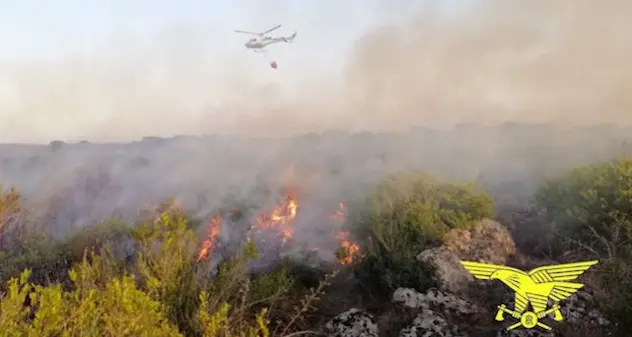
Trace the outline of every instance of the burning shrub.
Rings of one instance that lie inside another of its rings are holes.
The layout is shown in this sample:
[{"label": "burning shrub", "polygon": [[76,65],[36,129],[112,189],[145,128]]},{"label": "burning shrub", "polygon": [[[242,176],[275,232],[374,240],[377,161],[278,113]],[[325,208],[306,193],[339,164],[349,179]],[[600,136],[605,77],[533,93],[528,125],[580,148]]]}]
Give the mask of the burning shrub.
[{"label": "burning shrub", "polygon": [[444,183],[425,175],[410,173],[392,177],[377,187],[365,206],[366,211],[356,214],[353,222],[356,235],[363,243],[362,252],[365,257],[357,267],[356,274],[368,288],[380,292],[390,292],[398,287],[407,287],[422,290],[430,285],[430,268],[420,264],[415,257],[423,250],[440,243],[443,237],[450,229],[465,227],[477,220],[491,216],[493,205],[491,198],[485,193],[477,190],[472,185]]},{"label": "burning shrub", "polygon": [[[198,255],[198,262],[209,260],[214,263],[225,258],[242,246],[244,241],[252,241],[260,255],[251,261],[249,271],[254,274],[267,272],[282,264],[289,259],[313,267],[326,265],[330,267],[338,264],[349,265],[355,262],[360,257],[358,244],[350,240],[351,232],[343,229],[347,222],[347,212],[345,204],[341,202],[335,210],[327,216],[319,213],[319,228],[311,232],[318,240],[305,240],[308,235],[296,238],[295,220],[303,208],[310,208],[309,204],[299,206],[299,199],[295,190],[285,191],[282,198],[271,207],[256,210],[251,216],[247,216],[243,209],[237,208],[221,211],[211,219],[206,227],[206,238],[200,248]],[[339,248],[334,253],[334,246]],[[300,226],[297,232],[302,232]]]}]

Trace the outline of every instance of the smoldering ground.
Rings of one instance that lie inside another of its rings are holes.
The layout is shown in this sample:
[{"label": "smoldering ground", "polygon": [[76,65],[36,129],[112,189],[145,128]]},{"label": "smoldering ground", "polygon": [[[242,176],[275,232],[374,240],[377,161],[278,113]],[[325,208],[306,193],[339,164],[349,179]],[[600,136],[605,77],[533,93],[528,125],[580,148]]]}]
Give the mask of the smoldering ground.
[{"label": "smoldering ground", "polygon": [[[66,139],[129,140],[145,135],[226,134],[221,136],[140,142],[116,145],[75,145],[53,153],[46,146],[5,155],[0,176],[4,185],[20,187],[34,203],[47,205],[52,195],[63,195],[56,206],[63,210],[55,220],[60,231],[117,213],[133,217],[139,209],[173,196],[203,217],[230,203],[252,203],[263,209],[272,205],[283,187],[296,186],[306,197],[296,221],[304,229],[296,233],[305,242],[312,240],[324,216],[335,209],[339,202],[360,196],[390,173],[411,169],[424,169],[453,178],[472,179],[485,175],[489,181],[521,179],[527,186],[546,155],[566,164],[609,156],[618,140],[602,140],[603,131],[565,133],[538,125],[530,129],[472,129],[441,132],[417,131],[404,134],[360,134],[330,133],[292,138],[244,138],[266,136],[281,136],[335,129],[346,131],[379,131],[408,129],[412,126],[448,126],[460,123],[548,122],[563,126],[602,123],[630,123],[632,69],[626,65],[632,54],[628,41],[632,28],[625,18],[632,5],[625,1],[535,1],[510,3],[492,0],[478,2],[458,15],[437,17],[426,7],[391,25],[370,27],[351,47],[340,73],[333,75],[290,70],[274,74],[261,62],[246,61],[193,26],[183,26],[156,33],[157,39],[148,42],[112,40],[96,52],[46,62],[6,65],[1,72],[6,89],[1,103],[11,112],[2,127],[2,138],[8,141]],[[585,152],[581,157],[560,146],[570,142]],[[543,154],[537,157],[524,149],[530,146]]]}]

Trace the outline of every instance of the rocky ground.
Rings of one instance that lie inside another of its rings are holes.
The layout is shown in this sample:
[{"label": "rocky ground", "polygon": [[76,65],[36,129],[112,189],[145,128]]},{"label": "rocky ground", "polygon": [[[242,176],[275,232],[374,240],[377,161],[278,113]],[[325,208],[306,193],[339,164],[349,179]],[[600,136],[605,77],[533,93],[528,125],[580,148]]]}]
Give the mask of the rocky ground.
[{"label": "rocky ground", "polygon": [[[504,303],[509,308],[513,307],[513,293],[501,282],[475,280],[460,264],[459,260],[465,260],[513,266],[525,270],[541,265],[547,265],[555,262],[541,261],[526,258],[519,253],[510,234],[505,227],[493,220],[485,219],[469,230],[453,230],[446,239],[444,246],[419,253],[418,259],[435,267],[439,286],[421,294],[413,289],[399,288],[392,294],[392,302],[398,307],[398,312],[391,313],[393,319],[400,319],[409,315],[413,317],[408,326],[399,331],[399,337],[460,337],[479,336],[512,337],[611,336],[611,325],[595,307],[589,285],[568,299],[560,303],[564,321],[554,322],[552,314],[543,320],[554,329],[552,333],[538,328],[528,329],[520,328],[507,332],[506,327],[516,322],[506,314],[503,322],[495,321],[497,306]],[[392,332],[380,331],[380,325],[376,317],[362,308],[351,308],[332,319],[323,327],[329,337],[368,337],[391,336]]]}]

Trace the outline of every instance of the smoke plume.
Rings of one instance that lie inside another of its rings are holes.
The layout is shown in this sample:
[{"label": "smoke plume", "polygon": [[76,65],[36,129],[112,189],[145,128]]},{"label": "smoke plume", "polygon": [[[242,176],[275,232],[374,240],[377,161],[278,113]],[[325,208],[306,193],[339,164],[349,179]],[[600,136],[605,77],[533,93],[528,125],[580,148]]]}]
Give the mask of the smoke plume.
[{"label": "smoke plume", "polygon": [[565,125],[603,123],[628,123],[632,120],[631,107],[632,70],[627,65],[632,54],[629,41],[632,31],[628,18],[632,6],[630,2],[614,0],[597,3],[589,0],[571,1],[534,1],[516,2],[486,0],[476,1],[470,12],[448,19],[417,13],[407,24],[373,29],[360,39],[348,63],[346,89],[355,109],[348,109],[371,128],[380,125],[403,127],[411,124],[435,126],[467,122],[482,123],[502,123],[508,121],[532,123],[552,123]]},{"label": "smoke plume", "polygon": [[[623,124],[632,121],[632,68],[628,66],[632,56],[632,25],[628,23],[632,2],[620,0],[524,1],[478,0],[451,15],[436,15],[431,5],[411,10],[409,16],[370,26],[348,49],[336,70],[310,71],[314,63],[279,60],[279,71],[270,70],[264,57],[253,56],[239,44],[229,46],[193,26],[183,25],[156,32],[156,39],[149,41],[111,39],[102,49],[48,61],[32,61],[0,65],[0,106],[6,116],[0,127],[0,139],[8,142],[64,140],[130,140],[152,135],[168,137],[180,134],[233,135],[224,137],[176,138],[168,141],[148,140],[126,144],[69,145],[53,153],[49,147],[1,147],[0,184],[18,186],[34,202],[56,208],[55,229],[80,226],[116,213],[133,216],[139,209],[172,197],[195,210],[202,217],[212,216],[215,210],[235,204],[252,203],[263,209],[273,206],[283,188],[297,187],[301,203],[296,223],[304,242],[316,241],[324,219],[342,202],[365,194],[369,187],[395,171],[421,169],[460,179],[486,178],[488,185],[510,184],[531,191],[536,171],[545,166],[564,165],[611,156],[613,131],[599,129],[584,137],[582,130],[566,133],[545,127],[492,129],[459,129],[442,133],[425,132],[396,134],[344,133],[351,131],[407,130],[413,126],[443,127],[461,123],[497,124],[507,122],[552,123],[564,126],[601,123]],[[327,53],[327,38],[302,35],[300,29],[297,41],[290,49],[311,48]],[[273,137],[333,130],[343,131],[285,139]],[[573,144],[583,152],[573,156],[565,144]],[[263,140],[237,136],[274,136]]]},{"label": "smoke plume", "polygon": [[[55,60],[4,65],[0,73],[4,95],[0,101],[7,114],[1,137],[7,141],[47,141],[54,138],[137,139],[144,135],[205,134],[217,132],[272,136],[321,131],[328,129],[367,130],[402,129],[411,125],[448,126],[456,123],[549,122],[563,124],[630,123],[632,69],[627,65],[632,56],[630,40],[632,29],[628,19],[632,4],[625,0],[592,1],[588,0],[508,2],[497,0],[478,0],[453,15],[438,15],[431,5],[423,5],[389,25],[372,25],[349,49],[349,55],[341,55],[342,73],[322,72],[308,59],[298,62],[281,62],[277,73],[266,65],[266,56],[253,57],[238,43],[228,45],[194,26],[181,25],[156,32],[155,39],[148,42],[132,39],[112,39],[100,49]],[[314,47],[314,43],[326,42],[327,38],[315,36],[313,28],[286,49],[304,48],[327,55],[327,46]],[[293,11],[280,5],[273,12],[289,13]],[[273,11],[257,9],[260,16]]]}]

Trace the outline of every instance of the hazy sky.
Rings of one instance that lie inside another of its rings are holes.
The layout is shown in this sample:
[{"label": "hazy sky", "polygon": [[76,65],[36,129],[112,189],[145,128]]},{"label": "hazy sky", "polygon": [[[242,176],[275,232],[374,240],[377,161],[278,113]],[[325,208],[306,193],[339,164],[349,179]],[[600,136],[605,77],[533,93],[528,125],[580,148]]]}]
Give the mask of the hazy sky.
[{"label": "hazy sky", "polygon": [[[54,1],[36,0],[5,1],[0,4],[0,19],[3,24],[0,33],[0,42],[5,46],[0,54],[2,60],[40,60],[44,58],[63,56],[67,53],[86,52],[103,47],[109,40],[123,37],[130,38],[151,39],[162,31],[169,30],[178,25],[190,25],[209,34],[209,39],[220,39],[226,48],[234,48],[240,45],[240,37],[232,32],[233,28],[254,31],[265,29],[277,24],[283,24],[285,28],[276,33],[288,33],[297,28],[305,37],[300,47],[296,48],[298,54],[310,58],[315,57],[311,53],[321,50],[320,54],[336,54],[340,48],[348,47],[351,42],[370,25],[404,19],[411,8],[419,8],[432,1],[419,0],[415,1],[405,0],[396,3],[378,0],[353,0],[342,2],[330,0],[321,1],[309,0],[268,0],[264,1],[250,0],[180,0],[140,0],[136,1],[114,0],[97,0],[93,1],[65,0]],[[444,13],[454,12],[465,5],[463,0],[437,1],[433,8]],[[322,53],[322,48],[334,49],[326,53]],[[330,45],[319,45],[328,40]]]},{"label": "hazy sky", "polygon": [[[632,68],[628,67],[632,52],[632,26],[629,19],[631,0],[536,0],[509,2],[505,0],[198,0],[93,0],[23,1],[0,1],[0,142],[47,142],[53,139],[126,140],[152,135],[227,133],[266,134],[317,131],[333,127],[349,129],[404,128],[413,125],[448,125],[460,122],[497,123],[507,121],[578,123],[632,122]],[[233,33],[234,29],[261,31],[280,23],[284,26],[274,34],[299,33],[295,43],[269,46],[269,54],[255,54],[242,46],[249,36]],[[280,67],[275,72],[267,64],[275,59]]]},{"label": "hazy sky", "polygon": [[[131,72],[146,75],[151,69],[139,70],[139,65],[158,68],[167,65],[182,76],[165,75],[164,82],[170,81],[175,91],[187,90],[188,103],[168,101],[173,108],[207,104],[222,91],[232,91],[231,87],[217,88],[209,85],[209,78],[230,77],[233,71],[245,83],[250,75],[253,86],[275,85],[289,90],[312,77],[330,76],[334,78],[340,73],[354,42],[371,26],[404,20],[411,9],[425,5],[423,1],[391,1],[369,0],[286,0],[154,0],[150,1],[98,0],[89,1],[69,0],[50,1],[40,0],[4,1],[0,4],[0,43],[3,47],[0,52],[0,141],[47,141],[51,138],[139,138],[147,129],[128,130],[119,134],[106,126],[113,119],[130,119],[130,125],[151,123],[156,115],[173,126],[172,133],[187,133],[188,125],[159,116],[177,112],[157,111],[151,113],[146,104],[135,111],[129,107],[126,112],[113,111],[125,104],[113,101],[144,101],[139,97],[167,90],[165,82],[160,89],[146,91],[147,82],[140,81],[135,86],[120,77]],[[277,24],[284,25],[275,34],[289,35],[296,29],[298,37],[293,45],[278,45],[270,47],[269,56],[249,53],[242,45],[249,36],[233,33],[234,29],[261,31]],[[434,10],[448,13],[460,8],[459,1],[441,1],[441,5],[432,5]],[[113,91],[122,86],[106,82],[118,77],[128,92],[124,95]],[[195,116],[211,117],[198,106],[189,108]],[[272,59],[277,60],[280,68],[275,73],[267,66]],[[169,133],[168,127],[162,127],[158,133]],[[135,100],[130,90],[139,90]],[[190,81],[186,85],[177,81]],[[200,92],[194,95],[191,88]]]}]

